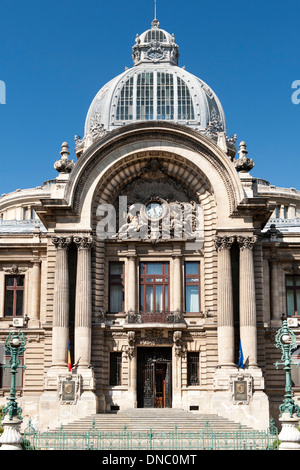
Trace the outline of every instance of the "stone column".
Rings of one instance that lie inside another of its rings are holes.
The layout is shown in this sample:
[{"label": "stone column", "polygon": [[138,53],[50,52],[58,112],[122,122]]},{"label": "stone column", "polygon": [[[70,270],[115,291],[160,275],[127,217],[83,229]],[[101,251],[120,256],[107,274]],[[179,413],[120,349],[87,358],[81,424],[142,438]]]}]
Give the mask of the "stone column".
[{"label": "stone column", "polygon": [[249,367],[257,367],[257,338],[256,315],[255,279],[254,273],[253,252],[253,247],[257,239],[256,236],[249,237],[239,236],[237,239],[240,249],[240,338],[243,352],[244,362],[248,363]]},{"label": "stone column", "polygon": [[231,247],[235,238],[226,236],[221,237],[217,236],[215,241],[215,245],[218,253],[218,348],[219,366],[224,367],[234,367],[234,329],[233,306],[232,280],[231,259]]},{"label": "stone column", "polygon": [[126,304],[127,304],[127,309],[128,311],[132,310],[134,312],[138,311],[137,310],[136,299],[136,257],[135,255],[133,256],[129,256],[127,265],[128,269],[128,275],[126,275],[127,287],[127,296],[128,296]]},{"label": "stone column", "polygon": [[53,237],[52,241],[56,248],[56,259],[55,276],[54,299],[53,326],[52,362],[53,366],[62,367],[67,366],[68,339],[69,335],[69,283],[68,260],[68,249],[72,239],[71,237]]},{"label": "stone column", "polygon": [[75,313],[75,337],[74,358],[76,366],[86,368],[90,366],[91,362],[91,327],[92,305],[91,269],[91,249],[93,241],[91,237],[75,237],[74,241],[78,249],[76,288]]},{"label": "stone column", "polygon": [[40,261],[34,261],[33,264],[31,280],[31,287],[32,285],[31,292],[31,303],[30,320],[38,320],[40,316],[40,294],[41,278],[41,274]]}]

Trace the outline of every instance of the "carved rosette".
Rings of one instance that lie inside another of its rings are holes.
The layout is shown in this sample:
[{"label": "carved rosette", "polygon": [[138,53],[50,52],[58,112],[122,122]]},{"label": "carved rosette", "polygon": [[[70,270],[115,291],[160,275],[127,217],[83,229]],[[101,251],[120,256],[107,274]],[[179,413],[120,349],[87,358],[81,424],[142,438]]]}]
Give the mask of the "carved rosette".
[{"label": "carved rosette", "polygon": [[237,239],[237,241],[239,245],[241,251],[243,251],[247,249],[252,251],[255,243],[256,243],[257,239],[257,236],[243,237],[245,236],[238,236]]},{"label": "carved rosette", "polygon": [[58,249],[67,250],[69,247],[72,241],[72,237],[52,237],[52,242],[56,248],[58,251]]},{"label": "carved rosette", "polygon": [[222,236],[217,236],[215,240],[215,246],[217,251],[226,250],[230,250],[233,243],[234,243],[235,239],[235,237]]}]

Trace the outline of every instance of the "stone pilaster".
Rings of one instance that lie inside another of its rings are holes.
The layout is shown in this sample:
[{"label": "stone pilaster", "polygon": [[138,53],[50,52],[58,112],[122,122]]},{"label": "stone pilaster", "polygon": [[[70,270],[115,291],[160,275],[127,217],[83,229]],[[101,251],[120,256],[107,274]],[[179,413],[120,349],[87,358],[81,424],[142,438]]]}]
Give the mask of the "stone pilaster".
[{"label": "stone pilaster", "polygon": [[91,249],[93,242],[92,237],[75,237],[74,241],[78,248],[76,288],[75,317],[75,338],[74,359],[77,367],[89,367],[91,363],[91,327],[92,305],[91,269]]},{"label": "stone pilaster", "polygon": [[34,261],[33,264],[31,282],[32,287],[31,292],[32,297],[31,300],[31,305],[30,320],[38,320],[40,317],[40,294],[41,278],[41,274],[40,261]]},{"label": "stone pilaster", "polygon": [[69,336],[69,283],[68,260],[68,249],[72,239],[71,237],[53,237],[52,241],[56,248],[55,286],[54,291],[53,329],[52,360],[52,366],[62,367],[67,366],[68,338]]},{"label": "stone pilaster", "polygon": [[233,307],[231,257],[230,250],[235,238],[226,236],[221,237],[217,236],[215,242],[215,246],[218,253],[218,348],[219,366],[224,367],[234,367],[234,330]]},{"label": "stone pilaster", "polygon": [[236,238],[240,248],[240,336],[243,352],[244,360],[248,365],[250,367],[257,367],[257,338],[256,315],[255,279],[254,274],[253,248],[257,238],[256,236],[244,237],[243,235]]},{"label": "stone pilaster", "polygon": [[137,307],[136,298],[137,297],[136,292],[136,255],[132,255],[128,257],[127,268],[128,266],[128,276],[125,277],[128,279],[127,294],[127,310],[130,311],[136,312],[137,311]]},{"label": "stone pilaster", "polygon": [[182,310],[182,293],[181,272],[181,254],[179,255],[173,255],[173,306],[173,310],[181,312]]}]

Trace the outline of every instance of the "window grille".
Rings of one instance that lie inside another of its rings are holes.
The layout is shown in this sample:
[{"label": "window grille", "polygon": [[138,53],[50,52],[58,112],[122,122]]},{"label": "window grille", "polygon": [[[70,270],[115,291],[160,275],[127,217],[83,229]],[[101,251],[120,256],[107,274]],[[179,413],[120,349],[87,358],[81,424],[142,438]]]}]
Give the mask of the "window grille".
[{"label": "window grille", "polygon": [[199,385],[199,353],[195,352],[188,352],[187,355],[188,376],[188,386],[195,385]]}]

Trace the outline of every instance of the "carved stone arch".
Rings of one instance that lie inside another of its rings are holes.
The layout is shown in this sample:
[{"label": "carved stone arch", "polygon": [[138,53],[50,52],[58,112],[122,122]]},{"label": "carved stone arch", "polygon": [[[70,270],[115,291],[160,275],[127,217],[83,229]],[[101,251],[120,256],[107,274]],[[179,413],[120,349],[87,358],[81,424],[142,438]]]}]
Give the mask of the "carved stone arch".
[{"label": "carved stone arch", "polygon": [[91,224],[95,237],[95,249],[93,253],[93,261],[94,297],[95,312],[104,308],[103,303],[105,292],[100,292],[107,278],[105,271],[105,241],[98,239],[96,235],[97,218],[96,213],[99,204],[111,204],[126,185],[139,179],[146,175],[153,160],[157,161],[157,171],[179,182],[184,190],[190,189],[189,196],[193,195],[203,208],[205,229],[205,240],[202,252],[204,277],[204,290],[206,294],[204,309],[213,312],[216,308],[213,300],[217,297],[211,293],[217,287],[212,284],[213,273],[216,268],[217,259],[213,249],[217,223],[216,210],[216,204],[212,188],[206,177],[201,173],[197,167],[180,156],[169,152],[152,152],[148,151],[134,154],[123,158],[110,167],[100,180],[94,193]]},{"label": "carved stone arch", "polygon": [[[137,154],[151,150],[172,151],[176,156],[176,161],[185,160],[186,168],[190,168],[189,179],[195,171],[202,174],[202,179],[207,181],[210,187],[213,188],[218,212],[221,218],[227,217],[233,213],[244,196],[241,183],[232,161],[213,141],[185,126],[161,122],[157,123],[151,122],[124,126],[124,128],[113,131],[97,141],[83,153],[72,172],[66,188],[64,198],[68,207],[72,207],[73,212],[80,216],[84,211],[86,215],[90,209],[91,196],[100,177],[105,173],[109,176],[109,169],[119,159],[125,159],[132,160]],[[82,223],[87,224],[87,219]]]}]

